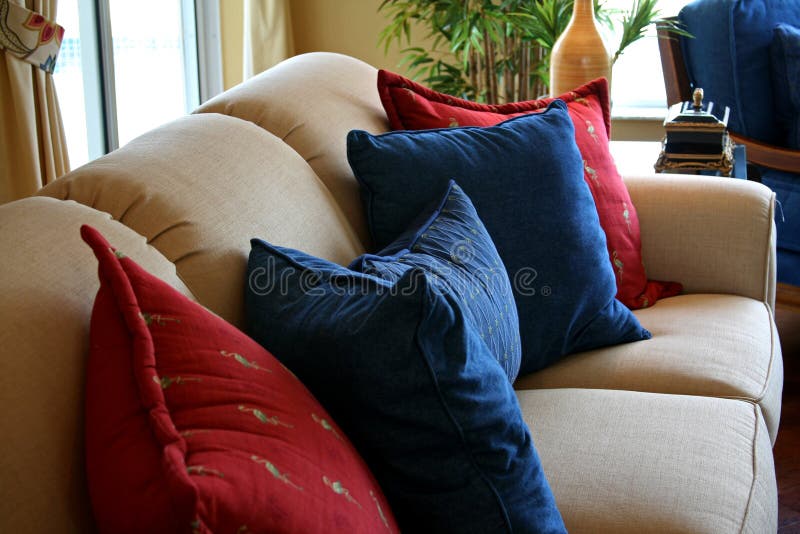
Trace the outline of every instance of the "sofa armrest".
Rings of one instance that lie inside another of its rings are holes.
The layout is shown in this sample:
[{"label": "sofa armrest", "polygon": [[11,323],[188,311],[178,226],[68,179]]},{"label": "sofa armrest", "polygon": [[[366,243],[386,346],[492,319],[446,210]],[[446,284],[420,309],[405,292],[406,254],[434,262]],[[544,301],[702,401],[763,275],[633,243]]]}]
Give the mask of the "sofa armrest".
[{"label": "sofa armrest", "polygon": [[675,174],[625,176],[625,181],[638,214],[641,228],[642,252],[647,275],[649,279],[677,281],[683,284],[686,293],[722,293],[735,294],[766,302],[774,309],[775,291],[775,254],[774,193],[764,185],[739,179]]}]

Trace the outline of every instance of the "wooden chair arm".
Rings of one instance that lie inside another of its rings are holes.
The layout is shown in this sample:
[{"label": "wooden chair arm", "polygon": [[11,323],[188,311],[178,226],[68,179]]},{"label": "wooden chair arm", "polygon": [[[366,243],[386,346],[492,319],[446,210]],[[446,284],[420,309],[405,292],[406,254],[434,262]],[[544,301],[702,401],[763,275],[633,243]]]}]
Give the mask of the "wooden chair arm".
[{"label": "wooden chair arm", "polygon": [[[680,39],[675,35],[668,32],[662,28],[658,28],[658,42],[667,98],[668,106],[681,102],[691,100],[691,88],[682,52]],[[677,17],[671,17],[666,20],[677,21]]]},{"label": "wooden chair arm", "polygon": [[730,132],[730,137],[735,143],[746,145],[746,150],[747,162],[771,168],[778,170],[800,174],[800,151],[768,144]]}]

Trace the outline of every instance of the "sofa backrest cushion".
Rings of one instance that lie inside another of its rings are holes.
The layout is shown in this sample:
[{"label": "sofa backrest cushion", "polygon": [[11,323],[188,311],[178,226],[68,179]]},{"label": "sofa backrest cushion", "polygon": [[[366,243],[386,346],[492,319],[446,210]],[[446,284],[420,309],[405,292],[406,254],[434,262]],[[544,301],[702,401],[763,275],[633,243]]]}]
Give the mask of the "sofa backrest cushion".
[{"label": "sofa backrest cushion", "polygon": [[736,133],[770,143],[780,143],[779,133],[775,126],[775,105],[771,86],[769,46],[773,38],[773,27],[780,22],[800,26],[800,3],[796,0],[697,0],[682,8],[679,18],[694,38],[682,38],[683,51],[690,79],[694,87],[703,87],[707,100],[714,101],[716,106],[728,106],[731,110],[729,129]]},{"label": "sofa backrest cushion", "polygon": [[334,196],[364,244],[368,246],[369,236],[359,198],[359,189],[345,156],[347,133],[353,129],[362,129],[375,133],[388,131],[388,123],[376,90],[377,69],[359,60],[339,54],[317,52],[293,57],[200,106],[196,113],[222,113],[252,122],[275,135],[297,151],[310,165]]},{"label": "sofa backrest cushion", "polygon": [[178,274],[202,304],[235,325],[242,326],[244,278],[250,238],[262,235],[279,244],[302,248],[331,261],[346,264],[363,252],[360,242],[329,192],[302,158],[278,138],[249,122],[217,114],[203,114],[185,117],[141,136],[120,149],[81,168],[45,187],[39,194],[74,200],[108,213],[138,233],[176,265]]},{"label": "sofa backrest cushion", "polygon": [[104,213],[80,204],[41,197],[33,197],[0,206],[0,323],[0,345],[4,348],[0,362],[0,405],[5,407],[0,425],[0,532],[91,532],[93,528],[84,472],[83,438],[85,366],[89,348],[89,322],[93,301],[98,289],[97,263],[89,249],[80,241],[80,224],[88,223],[101,230],[141,265],[191,299],[193,295],[178,277],[174,266],[141,236]]}]

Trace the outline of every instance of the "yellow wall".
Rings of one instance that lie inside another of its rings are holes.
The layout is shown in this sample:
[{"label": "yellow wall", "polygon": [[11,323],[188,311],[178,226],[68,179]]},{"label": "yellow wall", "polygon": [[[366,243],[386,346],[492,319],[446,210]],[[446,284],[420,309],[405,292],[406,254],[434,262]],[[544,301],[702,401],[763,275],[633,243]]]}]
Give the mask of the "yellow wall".
[{"label": "yellow wall", "polygon": [[219,0],[220,11],[221,41],[223,69],[223,80],[224,88],[228,89],[242,81],[243,63],[243,17],[244,11],[243,0]]},{"label": "yellow wall", "polygon": [[[291,0],[292,29],[294,36],[295,51],[299,54],[314,51],[338,52],[358,58],[376,67],[404,72],[397,67],[402,55],[397,46],[391,46],[388,55],[384,55],[383,48],[378,46],[378,35],[388,21],[383,14],[377,12],[382,0]],[[243,13],[244,0],[219,0],[220,8],[224,87],[228,89],[242,81]],[[417,31],[415,37],[423,37],[423,32]]]},{"label": "yellow wall", "polygon": [[[378,46],[379,33],[388,23],[387,15],[377,12],[382,0],[291,0],[293,29],[296,52],[301,53],[316,51],[338,52],[358,58],[378,68],[397,70],[401,55],[397,46],[391,47],[388,55],[384,55],[383,48]],[[418,30],[414,36],[419,39],[425,35]]]},{"label": "yellow wall", "polygon": [[[377,12],[382,0],[290,0],[295,50],[297,54],[315,51],[326,51],[342,53],[358,58],[374,66],[407,74],[398,64],[402,56],[397,45],[393,45],[386,56],[378,43],[379,34],[389,21],[384,14]],[[224,85],[226,89],[242,82],[243,0],[220,0]],[[612,137],[617,140],[659,140],[663,134],[662,121],[615,120],[612,129]],[[416,40],[424,41],[425,31],[418,29],[412,33]]]}]

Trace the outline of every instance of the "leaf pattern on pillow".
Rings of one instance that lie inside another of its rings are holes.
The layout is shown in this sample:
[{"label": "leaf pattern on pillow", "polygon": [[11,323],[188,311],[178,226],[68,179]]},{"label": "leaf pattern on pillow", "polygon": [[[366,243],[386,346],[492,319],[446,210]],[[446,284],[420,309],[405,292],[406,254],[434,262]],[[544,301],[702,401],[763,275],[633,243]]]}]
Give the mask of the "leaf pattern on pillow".
[{"label": "leaf pattern on pillow", "polygon": [[294,428],[293,425],[280,421],[279,416],[269,416],[262,411],[256,408],[249,408],[243,405],[239,405],[237,410],[247,413],[251,413],[255,417],[261,422],[265,424],[269,424],[275,426],[283,426],[287,428]]},{"label": "leaf pattern on pillow", "polygon": [[598,178],[596,170],[589,166],[587,161],[583,159],[584,169],[586,174],[589,178],[595,185],[596,188],[600,188],[601,184]]},{"label": "leaf pattern on pillow", "polygon": [[632,234],[631,222],[630,217],[630,212],[628,208],[627,202],[623,202],[623,210],[622,215],[626,223],[629,235],[630,234]]},{"label": "leaf pattern on pillow", "polygon": [[188,377],[178,376],[174,377],[164,376],[159,377],[154,375],[153,380],[158,384],[165,390],[174,384],[182,385],[188,382],[202,382],[202,378],[196,377]]},{"label": "leaf pattern on pillow", "polygon": [[586,128],[588,133],[596,143],[600,142],[594,126],[592,122],[590,120],[586,120],[585,122],[586,124]]},{"label": "leaf pattern on pillow", "polygon": [[187,466],[187,473],[202,476],[215,476],[221,478],[225,478],[224,473],[218,470],[214,469],[208,468],[202,465],[194,465],[190,466]]},{"label": "leaf pattern on pillow", "polygon": [[315,413],[311,413],[311,418],[317,423],[325,430],[333,434],[337,439],[342,440],[342,437],[338,433],[334,427],[324,418],[319,417]]},{"label": "leaf pattern on pillow", "polygon": [[347,501],[356,505],[360,508],[362,507],[358,501],[351,496],[349,490],[342,485],[340,481],[333,481],[326,476],[323,476],[323,482],[335,493],[344,497]]},{"label": "leaf pattern on pillow", "polygon": [[381,506],[373,491],[369,491],[370,495],[375,505],[379,515],[386,528],[390,528],[388,522]]},{"label": "leaf pattern on pillow", "polygon": [[621,260],[616,250],[614,250],[612,255],[612,259],[615,270],[619,277],[622,278],[624,271],[624,264]]},{"label": "leaf pattern on pillow", "polygon": [[252,369],[259,370],[271,373],[272,371],[268,369],[260,367],[255,361],[250,361],[240,354],[233,352],[228,352],[224,350],[219,350],[220,354],[224,357],[232,358],[237,362],[248,369]]},{"label": "leaf pattern on pillow", "polygon": [[288,475],[282,472],[273,464],[269,461],[256,455],[252,455],[250,458],[256,463],[264,466],[267,471],[276,479],[291,487],[295,488],[299,491],[303,491],[303,488],[291,482]]},{"label": "leaf pattern on pillow", "polygon": [[140,312],[139,315],[148,327],[154,324],[161,326],[166,326],[169,322],[180,323],[180,319],[161,314],[157,314],[144,312]]}]

